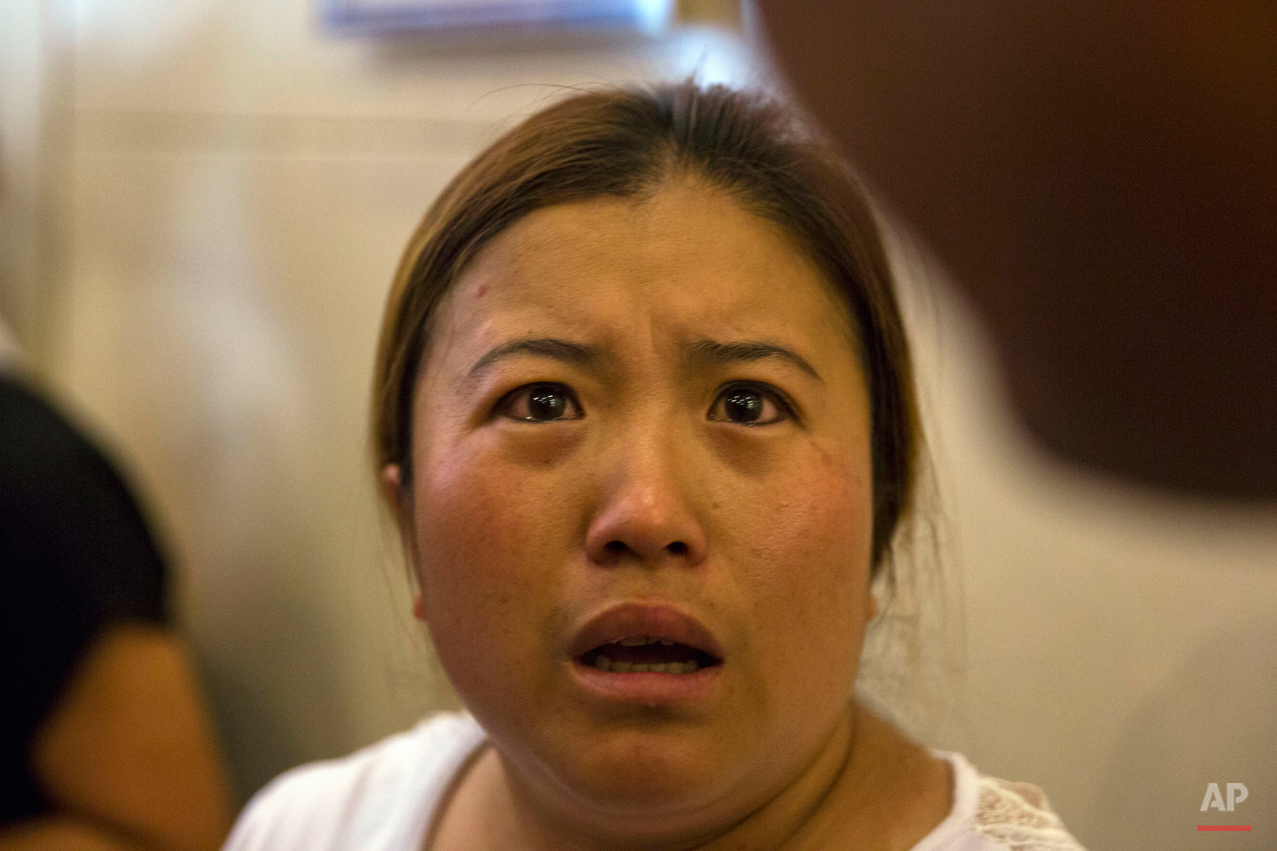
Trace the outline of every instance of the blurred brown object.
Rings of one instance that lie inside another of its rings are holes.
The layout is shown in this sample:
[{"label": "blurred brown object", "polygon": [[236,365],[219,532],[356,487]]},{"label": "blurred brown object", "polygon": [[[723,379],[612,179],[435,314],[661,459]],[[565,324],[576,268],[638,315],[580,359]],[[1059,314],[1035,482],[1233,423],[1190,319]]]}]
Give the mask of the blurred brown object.
[{"label": "blurred brown object", "polygon": [[1142,483],[1199,495],[1246,499],[1277,498],[1277,3],[1237,0],[1032,3],[991,0],[942,2],[758,0],[777,57],[798,92],[882,198],[925,238],[982,310],[999,350],[1010,393],[1027,427],[1042,443],[1069,459]]}]

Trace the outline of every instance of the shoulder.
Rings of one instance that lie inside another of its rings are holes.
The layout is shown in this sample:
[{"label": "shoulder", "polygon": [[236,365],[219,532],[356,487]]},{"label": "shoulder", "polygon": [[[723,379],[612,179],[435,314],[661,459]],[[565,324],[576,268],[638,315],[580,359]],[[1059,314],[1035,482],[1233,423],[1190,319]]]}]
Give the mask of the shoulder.
[{"label": "shoulder", "polygon": [[961,754],[936,752],[952,766],[954,778],[954,802],[951,814],[934,833],[934,844],[922,843],[915,851],[1011,851],[1085,851],[1080,843],[1070,834],[1060,818],[1051,808],[1044,792],[1032,783],[1007,781],[981,774]]},{"label": "shoulder", "polygon": [[1010,851],[1081,851],[1081,846],[1067,830],[1059,817],[1051,808],[1045,794],[1039,787],[1027,782],[1015,782],[979,775],[975,828],[977,832],[1002,844]]},{"label": "shoulder", "polygon": [[424,833],[436,801],[442,796],[456,771],[484,740],[482,729],[466,714],[444,714],[425,720],[409,731],[393,735],[346,757],[305,765],[286,772],[256,794],[241,814],[223,851],[318,851],[348,849],[366,851],[414,848]]}]

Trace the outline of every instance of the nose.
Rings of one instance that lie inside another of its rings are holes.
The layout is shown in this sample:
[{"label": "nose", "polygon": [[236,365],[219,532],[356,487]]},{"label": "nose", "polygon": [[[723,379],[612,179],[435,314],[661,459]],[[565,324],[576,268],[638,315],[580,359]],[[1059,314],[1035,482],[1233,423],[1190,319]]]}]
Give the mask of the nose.
[{"label": "nose", "polygon": [[602,566],[615,566],[629,561],[655,567],[672,559],[688,566],[699,564],[706,556],[706,537],[704,528],[691,500],[694,481],[689,466],[676,457],[677,440],[670,430],[657,425],[649,428],[631,428],[618,435],[614,443],[599,461],[603,480],[602,497],[586,534],[586,548],[591,561]]}]

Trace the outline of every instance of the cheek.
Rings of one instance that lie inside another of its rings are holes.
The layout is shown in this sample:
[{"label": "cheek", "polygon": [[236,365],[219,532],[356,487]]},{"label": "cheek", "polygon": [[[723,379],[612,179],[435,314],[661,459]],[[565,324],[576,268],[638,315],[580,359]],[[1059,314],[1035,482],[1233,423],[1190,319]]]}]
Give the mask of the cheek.
[{"label": "cheek", "polygon": [[425,616],[440,657],[459,688],[478,673],[471,663],[484,658],[495,671],[500,661],[517,664],[517,654],[537,652],[535,642],[547,633],[542,624],[555,583],[552,566],[560,561],[549,552],[560,537],[544,497],[528,486],[511,487],[515,472],[493,459],[486,443],[479,441],[454,447],[436,459],[425,458],[413,485],[417,551],[415,561]]},{"label": "cheek", "polygon": [[808,462],[789,469],[782,485],[764,491],[755,504],[754,528],[768,528],[768,534],[751,546],[753,616],[759,627],[755,632],[766,665],[782,665],[801,678],[834,676],[834,670],[846,671],[848,680],[853,679],[865,628],[872,529],[872,501],[867,459],[861,464],[814,447]]}]

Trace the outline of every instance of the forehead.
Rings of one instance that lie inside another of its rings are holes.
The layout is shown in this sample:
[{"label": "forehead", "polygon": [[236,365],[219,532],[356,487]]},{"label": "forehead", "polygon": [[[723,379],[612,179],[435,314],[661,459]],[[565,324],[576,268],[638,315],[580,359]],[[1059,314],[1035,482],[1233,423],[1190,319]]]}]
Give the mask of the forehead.
[{"label": "forehead", "polygon": [[847,310],[827,279],[784,229],[750,212],[725,192],[676,182],[641,200],[602,198],[554,206],[531,213],[486,244],[441,305],[446,337],[481,344],[552,328],[594,337],[656,330],[679,337],[779,337],[814,348],[838,344],[852,351]]}]

